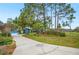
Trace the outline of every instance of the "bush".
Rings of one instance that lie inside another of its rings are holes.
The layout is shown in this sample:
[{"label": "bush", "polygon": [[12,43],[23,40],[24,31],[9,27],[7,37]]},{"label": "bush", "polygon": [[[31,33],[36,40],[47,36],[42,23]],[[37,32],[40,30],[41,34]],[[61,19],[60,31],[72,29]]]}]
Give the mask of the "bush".
[{"label": "bush", "polygon": [[12,43],[12,41],[13,41],[10,33],[0,33],[0,45],[6,45]]},{"label": "bush", "polygon": [[65,34],[65,32],[58,31],[51,29],[47,31],[44,33],[49,34],[59,36],[63,37],[67,36]]},{"label": "bush", "polygon": [[2,36],[11,36],[11,34],[9,33],[1,33]]},{"label": "bush", "polygon": [[31,32],[33,33],[29,33],[30,36],[39,36],[39,34],[35,33]]},{"label": "bush", "polygon": [[47,29],[49,30],[45,31],[45,34],[51,34],[55,33],[55,30],[51,29]]},{"label": "bush", "polygon": [[64,32],[59,32],[59,36],[64,37],[66,36]]},{"label": "bush", "polygon": [[0,45],[6,45],[11,44],[13,40],[12,39],[11,37],[1,37],[0,35]]}]

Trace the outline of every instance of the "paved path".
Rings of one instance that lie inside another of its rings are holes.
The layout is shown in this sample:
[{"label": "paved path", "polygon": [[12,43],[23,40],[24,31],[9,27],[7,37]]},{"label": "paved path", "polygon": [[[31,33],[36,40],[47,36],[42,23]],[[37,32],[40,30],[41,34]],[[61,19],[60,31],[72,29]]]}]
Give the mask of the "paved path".
[{"label": "paved path", "polygon": [[67,47],[60,46],[47,44],[38,42],[24,37],[18,36],[13,36],[13,37],[16,42],[17,47],[16,48],[13,54],[14,55],[79,55],[79,49]]}]

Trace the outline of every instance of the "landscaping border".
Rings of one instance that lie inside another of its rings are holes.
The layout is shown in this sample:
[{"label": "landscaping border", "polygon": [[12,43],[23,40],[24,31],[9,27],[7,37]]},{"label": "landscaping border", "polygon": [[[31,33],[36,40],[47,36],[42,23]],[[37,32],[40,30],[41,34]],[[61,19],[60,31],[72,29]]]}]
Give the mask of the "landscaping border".
[{"label": "landscaping border", "polygon": [[10,45],[6,45],[0,46],[0,55],[8,55],[12,54],[14,50],[16,47],[16,42],[14,40]]}]

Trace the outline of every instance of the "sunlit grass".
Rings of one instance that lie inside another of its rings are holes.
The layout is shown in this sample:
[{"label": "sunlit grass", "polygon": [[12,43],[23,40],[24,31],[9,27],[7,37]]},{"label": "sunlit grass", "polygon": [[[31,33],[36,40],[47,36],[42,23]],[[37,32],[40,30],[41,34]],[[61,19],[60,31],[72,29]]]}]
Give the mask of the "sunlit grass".
[{"label": "sunlit grass", "polygon": [[79,48],[79,33],[75,32],[66,32],[66,37],[63,37],[51,35],[37,35],[36,33],[36,35],[32,33],[28,35],[23,35],[34,40],[45,43],[57,45],[66,46],[70,47]]}]

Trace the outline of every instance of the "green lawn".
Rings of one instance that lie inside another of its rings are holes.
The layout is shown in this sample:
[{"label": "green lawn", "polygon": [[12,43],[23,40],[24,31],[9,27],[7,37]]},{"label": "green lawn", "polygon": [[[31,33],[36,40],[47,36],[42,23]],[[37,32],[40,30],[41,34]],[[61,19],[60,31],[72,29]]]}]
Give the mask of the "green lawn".
[{"label": "green lawn", "polygon": [[79,33],[75,32],[66,32],[66,37],[62,37],[51,35],[37,35],[36,33],[36,35],[32,33],[28,35],[24,35],[24,36],[32,39],[37,41],[46,43],[55,45],[66,46],[70,47],[79,48]]}]

